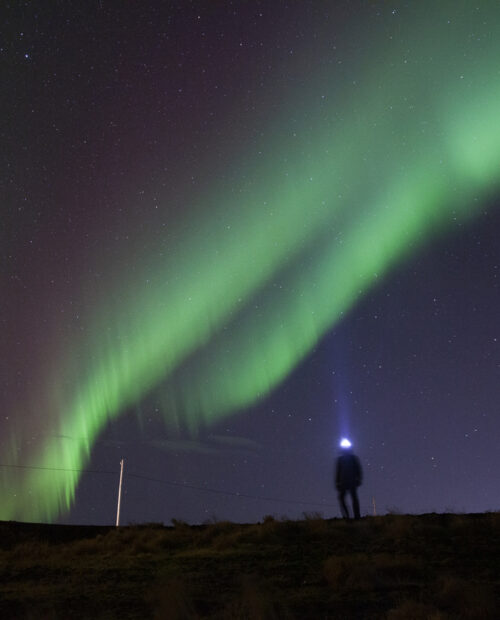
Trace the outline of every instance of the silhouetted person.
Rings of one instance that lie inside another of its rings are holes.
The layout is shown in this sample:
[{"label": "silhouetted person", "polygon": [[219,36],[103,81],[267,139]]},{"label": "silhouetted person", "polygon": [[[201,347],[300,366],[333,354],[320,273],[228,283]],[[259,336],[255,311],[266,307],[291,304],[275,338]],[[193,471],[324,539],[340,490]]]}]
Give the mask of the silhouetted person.
[{"label": "silhouetted person", "polygon": [[362,470],[359,458],[352,452],[351,445],[347,440],[343,440],[341,444],[342,454],[337,458],[335,480],[342,514],[344,518],[349,519],[349,511],[345,501],[347,492],[351,495],[353,510],[355,519],[360,519],[360,514],[359,501],[356,488],[362,484]]}]

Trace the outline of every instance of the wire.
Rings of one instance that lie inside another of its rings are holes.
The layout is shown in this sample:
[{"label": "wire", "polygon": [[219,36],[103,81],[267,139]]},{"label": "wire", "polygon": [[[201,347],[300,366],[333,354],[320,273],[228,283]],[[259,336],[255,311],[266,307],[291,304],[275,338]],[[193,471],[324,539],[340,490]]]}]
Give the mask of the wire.
[{"label": "wire", "polygon": [[212,493],[248,499],[256,499],[281,503],[308,505],[331,507],[335,507],[335,505],[326,503],[285,499],[266,496],[261,496],[221,490],[208,487],[203,487],[182,483],[178,483],[136,474],[128,473],[128,477],[132,477],[173,486],[209,492]]},{"label": "wire", "polygon": [[[163,484],[180,488],[184,488],[216,494],[236,497],[246,499],[252,499],[282,503],[300,505],[306,505],[328,507],[336,507],[334,504],[286,499],[248,494],[198,486],[185,483],[174,482],[133,473],[127,472],[127,477],[140,479]],[[0,467],[54,471],[59,471],[96,474],[119,475],[118,471],[95,470],[73,469],[34,466],[3,464],[0,463]]]},{"label": "wire", "polygon": [[71,469],[63,468],[46,467],[36,466],[17,465],[9,464],[0,464],[0,467],[9,468],[33,469],[36,470],[59,471],[74,472],[83,473],[106,474],[111,474],[115,475],[119,472],[114,471],[96,470]]}]

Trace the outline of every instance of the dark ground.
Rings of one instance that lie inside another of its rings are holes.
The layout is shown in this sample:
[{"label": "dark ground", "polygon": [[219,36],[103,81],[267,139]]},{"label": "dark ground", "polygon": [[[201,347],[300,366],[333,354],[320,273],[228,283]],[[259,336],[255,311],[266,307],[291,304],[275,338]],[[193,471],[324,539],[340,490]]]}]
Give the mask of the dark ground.
[{"label": "dark ground", "polygon": [[500,598],[500,512],[468,515],[440,514],[367,517],[358,522],[326,520],[317,515],[305,515],[304,521],[279,521],[267,516],[262,523],[245,525],[222,522],[193,527],[178,521],[171,527],[153,524],[115,528],[30,524],[0,522],[0,618],[63,618],[270,619],[275,618],[354,619],[358,618],[423,619],[497,618]]}]

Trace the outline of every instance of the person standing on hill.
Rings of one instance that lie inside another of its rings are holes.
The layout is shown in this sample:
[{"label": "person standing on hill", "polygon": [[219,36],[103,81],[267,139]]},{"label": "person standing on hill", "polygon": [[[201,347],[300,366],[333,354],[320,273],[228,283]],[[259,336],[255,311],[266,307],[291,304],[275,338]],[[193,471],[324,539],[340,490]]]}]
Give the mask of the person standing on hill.
[{"label": "person standing on hill", "polygon": [[349,519],[349,511],[345,499],[348,492],[351,496],[354,515],[355,520],[360,518],[360,510],[357,489],[362,483],[362,470],[359,458],[353,453],[351,443],[348,439],[343,439],[340,444],[342,451],[336,462],[335,482],[342,514],[344,518]]}]

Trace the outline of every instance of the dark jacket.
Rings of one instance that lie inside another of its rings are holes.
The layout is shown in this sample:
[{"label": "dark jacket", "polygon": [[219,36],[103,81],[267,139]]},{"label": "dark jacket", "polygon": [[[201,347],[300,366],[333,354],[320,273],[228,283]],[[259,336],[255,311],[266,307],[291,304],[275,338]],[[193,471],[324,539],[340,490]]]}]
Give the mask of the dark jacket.
[{"label": "dark jacket", "polygon": [[360,486],[362,482],[362,470],[359,458],[351,452],[343,454],[337,458],[336,467],[335,481],[337,489],[347,489]]}]

